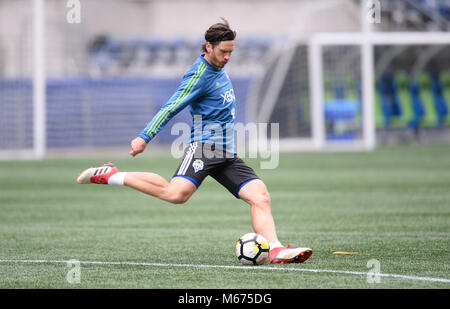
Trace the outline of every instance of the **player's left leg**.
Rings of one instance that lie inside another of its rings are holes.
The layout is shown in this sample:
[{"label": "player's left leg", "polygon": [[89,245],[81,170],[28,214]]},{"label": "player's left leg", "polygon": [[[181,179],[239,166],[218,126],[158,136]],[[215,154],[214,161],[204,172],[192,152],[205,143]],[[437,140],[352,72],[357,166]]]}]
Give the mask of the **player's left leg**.
[{"label": "player's left leg", "polygon": [[239,191],[239,197],[250,205],[251,216],[252,220],[252,225],[255,232],[262,235],[267,239],[269,243],[278,240],[274,220],[271,211],[271,204],[270,195],[263,181],[259,179],[254,179],[247,182]]},{"label": "player's left leg", "polygon": [[300,263],[306,261],[311,255],[313,251],[309,248],[297,248],[283,247],[279,241],[277,236],[275,224],[271,210],[271,200],[266,185],[244,161],[235,155],[234,158],[229,159],[226,165],[209,174],[230,191],[234,196],[243,200],[249,204],[251,213],[252,225],[255,232],[265,237],[269,242],[270,247],[269,258],[272,263]]},{"label": "player's left leg", "polygon": [[239,197],[245,201],[250,205],[251,209],[252,224],[255,232],[264,236],[269,241],[270,247],[269,258],[271,263],[275,264],[280,263],[301,263],[309,259],[313,252],[310,248],[289,248],[291,246],[283,247],[279,241],[277,235],[274,220],[271,211],[271,203],[270,196],[264,182],[259,179],[255,179],[247,182],[239,191]]}]

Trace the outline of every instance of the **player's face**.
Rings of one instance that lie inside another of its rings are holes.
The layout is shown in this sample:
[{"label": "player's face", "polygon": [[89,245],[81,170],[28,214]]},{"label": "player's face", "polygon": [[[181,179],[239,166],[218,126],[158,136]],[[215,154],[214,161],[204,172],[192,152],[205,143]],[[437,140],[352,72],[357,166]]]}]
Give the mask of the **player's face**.
[{"label": "player's face", "polygon": [[226,65],[230,58],[231,54],[234,50],[234,39],[229,41],[223,41],[213,47],[208,41],[207,46],[207,52],[205,56],[206,60],[212,65],[218,68],[222,68]]}]

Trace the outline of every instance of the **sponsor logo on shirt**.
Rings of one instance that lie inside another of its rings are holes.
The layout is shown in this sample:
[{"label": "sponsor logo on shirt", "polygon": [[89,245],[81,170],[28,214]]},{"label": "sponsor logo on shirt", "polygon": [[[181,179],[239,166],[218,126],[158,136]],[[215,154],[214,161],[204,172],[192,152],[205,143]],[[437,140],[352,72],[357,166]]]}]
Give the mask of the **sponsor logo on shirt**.
[{"label": "sponsor logo on shirt", "polygon": [[234,100],[235,100],[234,90],[232,88],[225,92],[226,93],[221,94],[221,96],[223,99],[222,104],[229,103],[230,103]]}]

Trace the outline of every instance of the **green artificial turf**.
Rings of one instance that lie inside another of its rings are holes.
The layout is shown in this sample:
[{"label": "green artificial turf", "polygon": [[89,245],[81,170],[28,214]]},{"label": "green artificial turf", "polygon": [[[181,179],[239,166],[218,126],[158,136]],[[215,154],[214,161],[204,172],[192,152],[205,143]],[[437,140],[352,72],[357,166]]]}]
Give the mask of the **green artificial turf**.
[{"label": "green artificial turf", "polygon": [[[265,182],[272,197],[272,209],[281,243],[314,249],[313,257],[304,264],[278,265],[251,266],[242,268],[234,253],[235,243],[240,236],[251,231],[249,206],[235,198],[211,178],[207,179],[185,205],[172,205],[128,188],[102,185],[77,185],[74,179],[84,168],[113,160],[121,171],[153,171],[169,180],[180,161],[167,156],[155,156],[145,153],[138,158],[99,156],[92,158],[59,159],[25,162],[0,162],[0,288],[81,288],[228,289],[413,288],[450,288],[450,282],[434,282],[432,278],[450,279],[450,145],[384,147],[369,153],[281,153],[279,168],[261,171],[258,160],[245,159]],[[66,277],[71,268],[64,262],[72,259],[82,261],[80,268],[80,284],[70,284]],[[373,259],[378,260],[381,273],[380,282],[369,283],[367,273],[373,269],[366,264]],[[359,252],[355,255],[332,255],[333,250]],[[149,264],[121,265],[107,262],[140,262]],[[85,261],[105,262],[105,264],[84,264]],[[43,260],[47,262],[27,262],[18,260]],[[212,267],[219,265],[239,268]]]}]

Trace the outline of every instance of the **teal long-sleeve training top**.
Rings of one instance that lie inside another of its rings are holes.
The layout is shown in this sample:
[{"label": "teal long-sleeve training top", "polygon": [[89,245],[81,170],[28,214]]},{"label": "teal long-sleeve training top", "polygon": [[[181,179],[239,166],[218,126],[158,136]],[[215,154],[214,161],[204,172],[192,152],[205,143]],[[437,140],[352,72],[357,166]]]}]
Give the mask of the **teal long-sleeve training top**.
[{"label": "teal long-sleeve training top", "polygon": [[202,53],[184,76],[182,81],[177,90],[168,101],[158,112],[139,135],[142,138],[148,143],[173,117],[187,106],[193,118],[193,123],[191,129],[191,134],[190,143],[197,142],[207,143],[215,145],[216,149],[222,149],[232,153],[236,153],[234,141],[235,114],[236,106],[234,91],[230,80],[224,68],[216,68],[207,62]]}]

